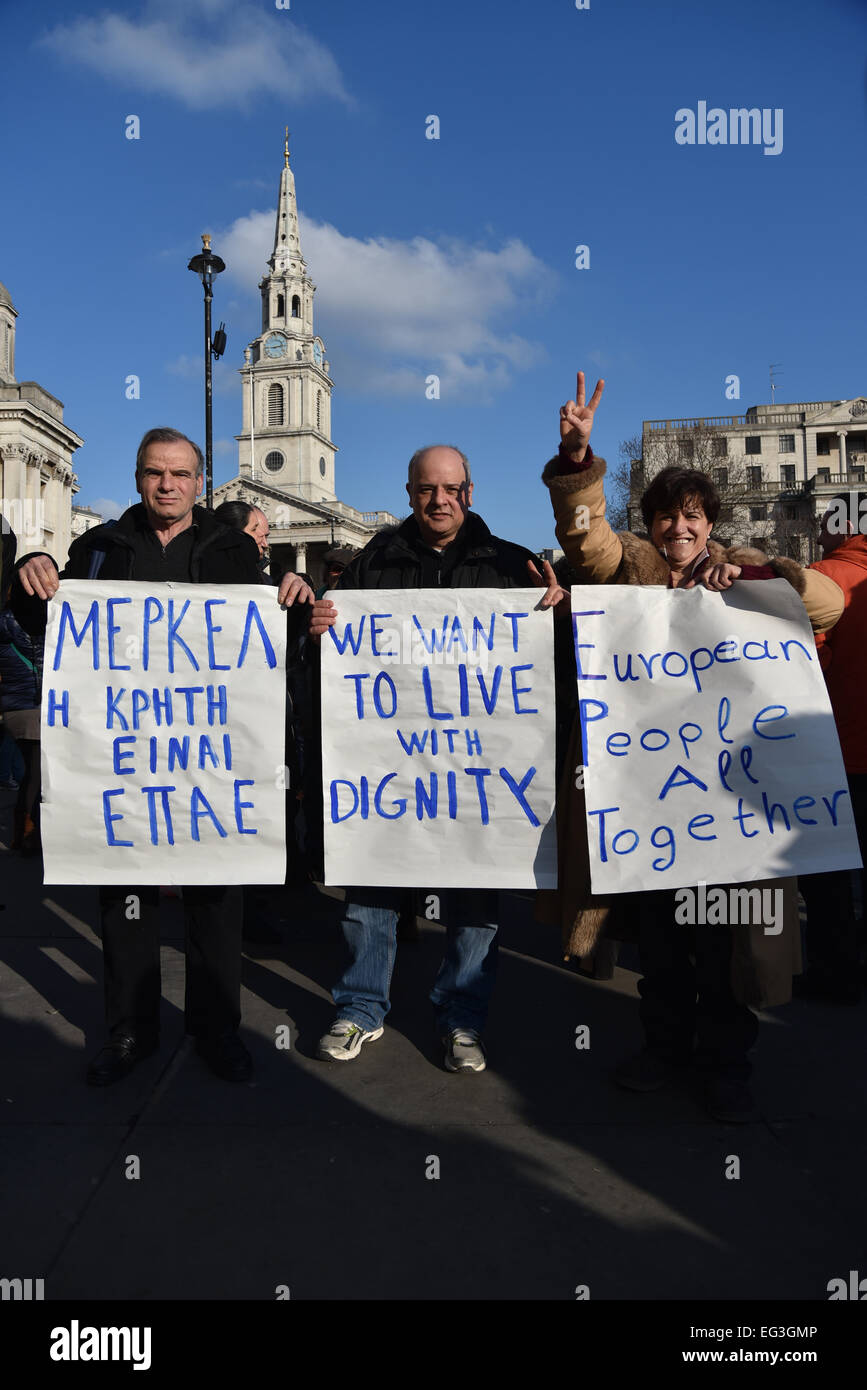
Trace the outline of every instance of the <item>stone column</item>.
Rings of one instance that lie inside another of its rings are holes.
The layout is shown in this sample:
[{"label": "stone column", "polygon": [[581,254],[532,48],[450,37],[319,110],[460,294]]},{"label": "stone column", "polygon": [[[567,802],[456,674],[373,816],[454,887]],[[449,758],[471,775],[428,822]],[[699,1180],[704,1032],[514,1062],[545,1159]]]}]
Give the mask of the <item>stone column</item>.
[{"label": "stone column", "polygon": [[23,535],[25,524],[25,506],[27,491],[27,458],[30,450],[24,445],[13,443],[4,445],[4,468],[3,505],[6,522],[19,539],[18,548],[18,557],[37,547],[23,545]]},{"label": "stone column", "polygon": [[300,574],[306,571],[307,564],[306,555],[306,544],[302,543],[298,543],[295,547],[296,552],[295,563],[295,573]]},{"label": "stone column", "polygon": [[848,470],[848,465],[846,449],[846,438],[847,432],[844,428],[837,431],[839,446],[839,469],[840,473],[845,475]]}]

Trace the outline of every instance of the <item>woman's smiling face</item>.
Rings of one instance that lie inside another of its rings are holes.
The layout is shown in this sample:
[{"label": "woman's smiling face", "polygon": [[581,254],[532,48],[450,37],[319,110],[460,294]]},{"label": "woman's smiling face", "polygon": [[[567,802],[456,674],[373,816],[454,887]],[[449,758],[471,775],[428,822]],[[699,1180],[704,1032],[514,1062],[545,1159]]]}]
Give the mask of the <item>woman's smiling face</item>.
[{"label": "woman's smiling face", "polygon": [[664,549],[668,565],[674,570],[681,570],[694,562],[705,549],[712,527],[700,502],[695,498],[684,498],[680,505],[655,513],[651,529],[651,538],[657,549]]}]

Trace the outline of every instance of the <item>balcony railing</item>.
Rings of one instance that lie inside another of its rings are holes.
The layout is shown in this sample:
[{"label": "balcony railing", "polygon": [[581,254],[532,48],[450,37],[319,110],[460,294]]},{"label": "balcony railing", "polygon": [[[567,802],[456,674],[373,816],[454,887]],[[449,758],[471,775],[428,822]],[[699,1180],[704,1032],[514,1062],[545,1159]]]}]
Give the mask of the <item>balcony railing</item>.
[{"label": "balcony railing", "polygon": [[644,422],[645,429],[651,432],[658,431],[669,431],[688,430],[700,426],[706,426],[710,428],[733,427],[746,424],[745,416],[722,416],[720,417],[701,417],[686,419],[664,420],[653,420]]},{"label": "balcony railing", "polygon": [[796,409],[778,413],[773,406],[765,405],[752,407],[743,415],[734,416],[700,417],[666,420],[649,420],[644,422],[644,427],[648,432],[688,430],[704,426],[711,429],[744,427],[763,424],[769,430],[779,423],[803,424],[806,415],[828,409],[835,402],[798,402],[790,404]]},{"label": "balcony railing", "polygon": [[860,468],[846,473],[837,473],[826,476],[816,476],[814,480],[816,486],[838,485],[845,484],[856,485],[865,483],[865,468]]}]

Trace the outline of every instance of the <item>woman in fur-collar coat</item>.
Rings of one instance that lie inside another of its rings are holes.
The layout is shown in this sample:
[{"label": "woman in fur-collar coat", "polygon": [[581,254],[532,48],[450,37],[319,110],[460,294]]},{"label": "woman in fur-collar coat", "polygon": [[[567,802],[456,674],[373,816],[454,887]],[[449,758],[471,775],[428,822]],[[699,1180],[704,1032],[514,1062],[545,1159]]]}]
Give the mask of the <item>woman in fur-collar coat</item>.
[{"label": "woman in fur-collar coat", "polygon": [[[604,384],[599,382],[589,404],[585,405],[583,373],[579,373],[576,398],[561,409],[561,448],[544,470],[543,479],[550,490],[558,540],[581,583],[688,586],[700,583],[719,592],[736,581],[784,577],[800,595],[815,633],[832,627],[843,610],[843,596],[836,583],[790,559],[770,557],[755,549],[723,546],[709,537],[721,500],[707,475],[684,469],[668,469],[654,479],[641,502],[649,536],[613,532],[605,519],[604,460],[594,457],[588,441]],[[639,904],[642,919],[655,918],[642,948],[642,1016],[649,1045],[634,1063],[630,1079],[618,1078],[635,1089],[655,1089],[662,1076],[659,1058],[671,1059],[684,1039],[686,1003],[672,1000],[668,984],[656,991],[644,956],[653,956],[654,979],[677,975],[682,996],[685,976],[670,951],[686,947],[683,927],[678,940],[670,936],[671,893],[602,897],[591,892],[583,793],[576,784],[575,769],[583,763],[577,720],[560,790],[558,820],[560,874],[558,891],[542,896],[541,914],[560,922],[566,955],[588,961],[603,935],[633,936]],[[730,958],[709,967],[711,982],[704,993],[717,996],[731,985],[731,1000],[711,999],[709,1011],[728,1020],[723,1028],[702,1025],[702,1002],[698,1003],[698,1055],[703,1053],[711,1078],[709,1105],[723,1119],[744,1119],[752,1104],[742,1084],[750,1070],[744,1055],[754,1040],[755,1022],[746,1004],[765,1008],[791,999],[791,976],[801,970],[796,879],[774,879],[766,886],[785,889],[785,926],[779,935],[764,934],[745,925],[731,928]],[[660,1044],[652,1056],[647,1053],[654,1040]]]}]

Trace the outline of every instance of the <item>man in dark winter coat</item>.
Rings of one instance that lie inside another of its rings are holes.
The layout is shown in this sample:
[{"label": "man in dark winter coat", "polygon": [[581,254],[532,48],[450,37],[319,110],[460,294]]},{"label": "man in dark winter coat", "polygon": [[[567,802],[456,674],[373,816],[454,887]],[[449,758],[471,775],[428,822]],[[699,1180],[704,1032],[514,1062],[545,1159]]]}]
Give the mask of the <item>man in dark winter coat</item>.
[{"label": "man in dark winter coat", "polygon": [[[467,458],[456,448],[438,445],[419,450],[410,461],[407,487],[413,514],[398,527],[382,530],[349,564],[338,582],[338,589],[413,589],[434,587],[505,588],[548,584],[542,606],[550,606],[564,596],[547,564],[543,581],[531,551],[493,536],[481,518],[469,513],[473,492]],[[484,1071],[486,1061],[481,1039],[496,970],[496,894],[488,890],[450,890],[441,894],[448,946],[431,995],[440,1036],[445,1048],[445,1068],[452,1072]],[[332,992],[339,1013],[330,1031],[319,1041],[318,1056],[324,1060],[354,1060],[364,1043],[382,1037],[395,951],[396,925],[403,890],[348,888],[342,929],[352,959]],[[314,604],[310,635],[319,637],[337,620],[336,606],[323,597]]]},{"label": "man in dark winter coat", "polygon": [[[258,547],[250,534],[222,525],[211,512],[194,505],[203,488],[203,458],[200,449],[177,430],[162,427],[145,433],[136,458],[136,486],[142,500],[113,524],[94,528],[72,542],[62,578],[191,582],[212,584],[259,583]],[[160,994],[158,887],[110,887],[100,889],[108,1044],[89,1066],[87,1080],[94,1085],[107,1085],[119,1080],[157,1047]],[[237,1034],[240,1021],[241,918],[239,896],[225,886],[197,885],[183,888],[187,944],[185,1019],[187,1031],[195,1036],[197,1049],[214,1072],[227,1081],[245,1081],[250,1075],[252,1059]],[[45,627],[45,603],[58,590],[57,566],[48,554],[35,554],[20,561],[11,603],[22,625],[33,633]],[[292,574],[284,576],[277,599],[284,606],[313,599],[312,591]],[[127,921],[126,906],[130,894],[139,899],[140,919]]]}]

